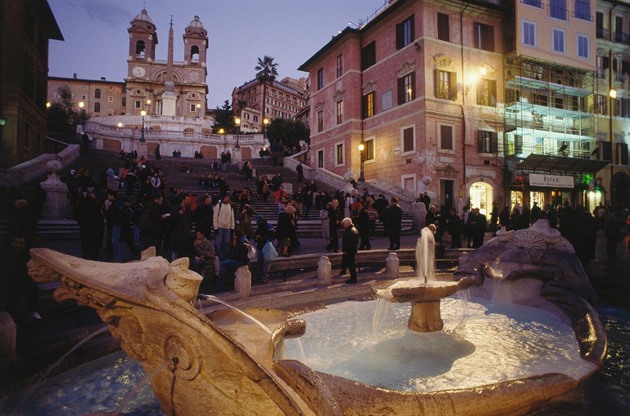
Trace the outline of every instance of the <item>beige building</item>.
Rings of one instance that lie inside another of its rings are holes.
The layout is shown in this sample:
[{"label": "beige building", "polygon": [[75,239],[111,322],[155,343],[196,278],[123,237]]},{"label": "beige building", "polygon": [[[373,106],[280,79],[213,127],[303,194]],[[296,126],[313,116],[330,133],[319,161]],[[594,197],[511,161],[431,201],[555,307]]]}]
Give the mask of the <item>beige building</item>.
[{"label": "beige building", "polygon": [[[306,87],[306,78],[295,79],[286,77],[280,81],[275,81],[267,85],[265,116],[270,120],[278,118],[292,119],[305,108],[306,102],[304,95]],[[256,79],[233,89],[232,104],[234,114],[239,116],[241,120],[241,132],[255,132],[262,131],[263,121],[261,117],[261,105],[263,93],[263,84]]]},{"label": "beige building", "polygon": [[145,9],[132,20],[129,30],[128,75],[126,79],[126,115],[139,115],[143,109],[150,115],[158,115],[192,117],[204,117],[206,109],[206,97],[208,90],[206,82],[207,73],[206,56],[208,45],[207,32],[197,15],[184,30],[184,54],[183,61],[174,61],[173,52],[173,31],[172,22],[169,31],[167,60],[157,60],[155,54],[158,38],[157,29]]},{"label": "beige building", "polygon": [[72,95],[72,101],[77,109],[82,108],[86,113],[88,117],[92,117],[122,115],[126,114],[126,91],[124,82],[118,82],[106,81],[103,77],[99,80],[80,79],[75,76],[73,78],[51,77],[48,78],[48,102],[52,102],[59,101],[60,97],[59,92],[61,88],[67,87],[70,91]]},{"label": "beige building", "polygon": [[626,206],[630,205],[630,170],[628,154],[630,139],[630,1],[610,1],[599,0],[595,14],[597,50],[596,55],[596,93],[593,104],[593,111],[596,117],[596,134],[598,142],[598,155],[601,159],[613,161],[610,165],[599,173],[598,177],[603,185],[603,189],[608,191],[612,198],[608,198],[613,204],[622,204]]}]

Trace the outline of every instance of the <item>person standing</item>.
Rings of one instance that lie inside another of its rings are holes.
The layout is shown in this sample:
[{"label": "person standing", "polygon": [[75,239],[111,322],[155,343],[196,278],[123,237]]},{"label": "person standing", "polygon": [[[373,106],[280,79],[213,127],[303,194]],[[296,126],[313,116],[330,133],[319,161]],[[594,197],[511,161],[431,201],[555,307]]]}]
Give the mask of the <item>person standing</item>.
[{"label": "person standing", "polygon": [[340,207],[339,200],[335,198],[332,201],[328,212],[329,220],[329,231],[330,239],[328,244],[325,248],[329,251],[338,252],[339,248],[339,240],[338,231],[341,224],[341,220],[344,218],[343,213],[343,208]]},{"label": "person standing", "polygon": [[220,260],[223,260],[225,256],[225,251],[230,243],[230,235],[234,229],[235,225],[235,219],[233,210],[230,201],[230,197],[226,195],[221,202],[218,203],[214,209],[213,218],[213,226],[216,232],[215,241],[215,251]]},{"label": "person standing", "polygon": [[400,249],[400,236],[402,224],[402,210],[398,202],[398,197],[392,197],[390,207],[388,208],[387,223],[388,221],[389,238],[390,244],[388,250],[396,250]]},{"label": "person standing", "polygon": [[8,238],[9,244],[7,248],[0,255],[0,292],[0,296],[8,311],[17,323],[20,319],[20,288],[26,296],[28,310],[27,321],[34,323],[42,323],[42,316],[37,311],[39,304],[39,289],[37,284],[32,280],[28,274],[27,264],[29,260],[29,253],[27,249],[27,240],[24,234],[19,232],[15,232],[12,237]]},{"label": "person standing", "polygon": [[451,238],[451,243],[450,248],[461,248],[461,244],[462,222],[461,218],[457,214],[456,208],[451,207],[448,214],[446,221],[448,233],[450,234]]},{"label": "person standing", "polygon": [[319,217],[321,222],[322,230],[322,235],[325,241],[328,242],[330,241],[330,228],[329,211],[331,204],[327,202],[324,207],[319,211]]},{"label": "person standing", "polygon": [[89,260],[98,260],[102,240],[103,222],[103,217],[100,212],[100,204],[97,200],[94,190],[89,190],[84,197],[80,198],[75,209],[75,217],[79,225],[82,254],[83,258]]},{"label": "person standing", "polygon": [[484,214],[480,213],[479,208],[473,208],[469,217],[470,230],[472,237],[472,248],[478,248],[482,246],[484,241],[485,234],[487,227],[487,219]]},{"label": "person standing", "polygon": [[296,167],[297,177],[297,181],[300,182],[302,181],[304,177],[303,170],[303,166],[301,162],[300,161]]},{"label": "person standing", "polygon": [[345,283],[353,284],[357,283],[357,276],[355,256],[357,251],[357,247],[359,240],[359,232],[353,225],[351,218],[347,217],[341,221],[341,226],[343,227],[344,231],[342,239],[342,262],[340,276],[344,275],[347,269],[350,274],[350,279]]},{"label": "person standing", "polygon": [[357,226],[360,237],[360,241],[359,250],[371,250],[371,245],[369,240],[370,230],[370,215],[368,211],[364,202],[358,202],[362,205],[358,215],[358,219]]}]

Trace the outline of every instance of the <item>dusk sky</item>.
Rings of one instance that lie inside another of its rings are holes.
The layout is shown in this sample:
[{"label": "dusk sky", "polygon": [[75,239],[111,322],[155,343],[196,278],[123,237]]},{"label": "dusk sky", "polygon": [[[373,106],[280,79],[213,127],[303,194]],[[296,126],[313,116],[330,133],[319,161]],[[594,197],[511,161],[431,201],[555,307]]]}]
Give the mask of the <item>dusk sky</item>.
[{"label": "dusk sky", "polygon": [[65,41],[50,40],[49,76],[71,78],[75,72],[79,79],[99,79],[103,77],[110,81],[122,82],[127,75],[128,33],[130,22],[144,7],[157,27],[158,41],[156,59],[167,60],[169,22],[172,16],[174,31],[174,61],[183,61],[183,34],[185,28],[197,14],[208,33],[209,43],[207,64],[208,68],[208,108],[221,107],[225,100],[230,100],[232,89],[255,78],[257,60],[265,55],[271,56],[278,65],[278,80],[287,76],[295,78],[306,77],[306,73],[296,69],[349,24],[358,25],[382,9],[387,0],[48,0]]}]

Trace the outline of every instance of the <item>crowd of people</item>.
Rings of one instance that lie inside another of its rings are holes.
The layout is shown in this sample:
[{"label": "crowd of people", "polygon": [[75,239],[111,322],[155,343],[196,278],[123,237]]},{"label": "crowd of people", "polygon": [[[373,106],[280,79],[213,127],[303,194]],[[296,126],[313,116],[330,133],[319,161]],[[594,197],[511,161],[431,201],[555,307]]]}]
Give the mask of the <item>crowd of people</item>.
[{"label": "crowd of people", "polygon": [[[255,195],[247,186],[231,190],[225,175],[213,174],[199,175],[199,193],[170,188],[165,172],[142,156],[133,153],[121,154],[122,166],[110,166],[94,175],[86,168],[78,169],[63,179],[68,183],[70,204],[80,228],[82,257],[93,260],[106,259],[119,263],[129,258],[123,255],[125,244],[132,256],[137,258],[141,250],[154,246],[158,254],[170,260],[187,257],[191,268],[215,283],[218,290],[233,286],[235,270],[255,259],[260,267],[260,280],[267,281],[272,259],[278,256],[291,256],[300,246],[298,229],[300,221],[315,210],[321,223],[321,234],[328,252],[343,252],[341,273],[350,272],[349,284],[356,282],[355,254],[359,250],[370,250],[377,222],[381,223],[389,240],[388,250],[399,250],[403,211],[397,198],[371,194],[365,189],[330,193],[319,189],[314,181],[301,178],[291,195],[284,188],[282,174],[255,176],[252,162],[244,164],[246,179],[255,182]],[[438,257],[446,248],[481,247],[487,231],[524,229],[539,219],[545,219],[572,243],[580,260],[586,265],[595,255],[595,242],[598,232],[605,232],[608,249],[608,262],[617,261],[616,245],[624,238],[628,246],[630,220],[627,209],[599,206],[591,214],[582,207],[573,208],[567,201],[560,206],[520,206],[499,208],[495,203],[489,211],[489,219],[476,207],[465,206],[460,214],[455,207],[438,207],[425,192],[416,199],[426,206],[425,226],[433,225]],[[42,319],[37,312],[37,300],[24,267],[35,230],[38,209],[15,194],[10,200],[10,230],[3,256],[15,278],[2,278],[5,297],[19,289],[28,294],[28,315],[32,320]],[[254,198],[267,202],[271,195],[277,210],[276,227],[253,209]],[[232,161],[227,151],[210,167],[217,172]]]}]

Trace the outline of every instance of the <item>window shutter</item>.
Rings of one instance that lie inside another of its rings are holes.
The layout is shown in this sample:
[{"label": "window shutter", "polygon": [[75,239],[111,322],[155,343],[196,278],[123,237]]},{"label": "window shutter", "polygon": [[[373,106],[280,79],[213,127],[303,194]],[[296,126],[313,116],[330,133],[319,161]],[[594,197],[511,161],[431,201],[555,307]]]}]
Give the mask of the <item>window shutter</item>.
[{"label": "window shutter", "polygon": [[367,116],[367,97],[368,96],[364,95],[362,97],[362,106],[361,111],[362,115],[362,119],[365,119]]},{"label": "window shutter", "polygon": [[617,147],[618,161],[619,163],[624,165],[628,165],[628,145],[625,143],[617,143]]},{"label": "window shutter", "polygon": [[405,90],[404,85],[404,78],[398,78],[398,105],[400,105],[404,103],[405,102],[404,99]]},{"label": "window shutter", "polygon": [[450,88],[449,94],[449,98],[454,101],[457,100],[457,73],[455,72],[450,72],[449,75],[449,90]]},{"label": "window shutter", "polygon": [[400,23],[396,25],[396,49],[398,50],[402,48],[403,46],[403,30],[404,24]]},{"label": "window shutter", "polygon": [[439,84],[439,80],[438,71],[436,68],[433,72],[433,76],[434,80],[433,79],[434,89],[434,95],[435,97],[439,97],[438,91],[439,87],[438,82]]}]

